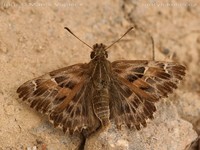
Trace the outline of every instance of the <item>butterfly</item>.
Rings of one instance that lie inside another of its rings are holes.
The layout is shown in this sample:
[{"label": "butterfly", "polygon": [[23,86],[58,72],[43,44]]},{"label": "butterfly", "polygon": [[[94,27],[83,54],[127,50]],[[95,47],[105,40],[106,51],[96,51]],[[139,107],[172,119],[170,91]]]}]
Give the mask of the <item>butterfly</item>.
[{"label": "butterfly", "polygon": [[184,66],[174,62],[169,62],[149,60],[120,60],[112,62],[107,60],[108,56],[107,49],[117,42],[133,28],[131,28],[119,39],[108,47],[103,44],[96,44],[91,47],[77,37],[69,28],[65,27],[69,32],[93,50],[90,55],[91,59],[89,63],[81,63],[56,70],[26,82],[17,89],[18,96],[31,107],[40,112],[49,116],[55,127],[60,126],[65,133],[67,131],[72,134],[76,132],[83,133],[88,137],[103,129],[108,127],[112,120],[118,129],[123,125],[127,126],[129,128],[134,128],[137,130],[147,126],[146,119],[153,119],[153,115],[156,110],[155,103],[160,99],[168,96],[168,94],[173,92],[173,89],[176,89],[179,82],[184,77],[186,68]]}]

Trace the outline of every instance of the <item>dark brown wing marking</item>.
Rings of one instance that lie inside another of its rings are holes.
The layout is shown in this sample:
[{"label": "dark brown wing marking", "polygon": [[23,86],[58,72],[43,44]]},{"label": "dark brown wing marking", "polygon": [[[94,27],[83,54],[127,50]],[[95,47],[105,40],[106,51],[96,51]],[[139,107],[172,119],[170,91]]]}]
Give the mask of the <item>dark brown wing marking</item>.
[{"label": "dark brown wing marking", "polygon": [[32,80],[28,81],[22,85],[17,89],[17,93],[19,93],[19,98],[22,98],[22,100],[29,104],[32,108],[34,108],[40,112],[49,114],[55,107],[66,99],[69,95],[72,90],[79,82],[85,78],[85,76],[81,76],[84,74],[85,70],[85,64],[79,64],[75,65],[60,69],[59,70],[53,71],[48,74],[39,77]]},{"label": "dark brown wing marking", "polygon": [[146,127],[146,119],[150,118],[151,119],[153,118],[153,114],[156,110],[154,103],[156,100],[156,98],[140,89],[131,85],[131,84],[124,80],[125,79],[120,78],[119,80],[115,80],[111,86],[110,101],[111,105],[110,103],[111,114],[110,119],[114,119],[114,120],[118,128],[119,127],[123,124],[126,124],[129,128],[133,128],[134,126],[138,131],[140,128],[140,124],[141,124]]},{"label": "dark brown wing marking", "polygon": [[181,65],[171,62],[150,61],[141,60],[129,61],[125,60],[123,61],[116,61],[112,63],[113,71],[119,76],[127,80],[137,87],[143,90],[148,93],[150,93],[157,97],[158,99],[162,97],[167,97],[168,93],[172,93],[173,89],[177,88],[177,83],[182,79],[185,74],[185,67]]},{"label": "dark brown wing marking", "polygon": [[100,126],[100,122],[94,113],[93,108],[91,93],[93,93],[94,89],[89,81],[85,81],[82,87],[77,90],[72,99],[69,103],[65,104],[65,101],[56,108],[55,109],[50,115],[50,119],[55,121],[54,122],[55,127],[59,125],[63,128],[63,132],[69,131],[72,135],[75,131],[80,133],[83,129],[88,130],[85,132],[89,132],[86,134],[89,134],[93,132]]},{"label": "dark brown wing marking", "polygon": [[168,93],[171,93],[177,86],[178,81],[182,79],[185,74],[185,67],[171,62],[147,61],[139,61],[141,60],[129,61],[126,60],[122,61],[116,61],[112,63],[113,71],[114,71],[113,76],[117,78],[112,81],[111,90],[110,96],[111,102],[110,108],[111,106],[111,119],[114,119],[118,127],[122,124],[126,124],[129,128],[134,127],[139,130],[141,124],[146,127],[146,119],[150,118],[151,119],[153,118],[153,114],[156,110],[154,103],[163,97],[167,97]]},{"label": "dark brown wing marking", "polygon": [[[90,105],[91,105],[88,101],[87,95],[91,90],[86,86],[89,79],[87,72],[88,67],[87,64],[78,64],[71,66],[54,71],[50,72],[50,73],[34,79],[26,82],[17,89],[17,93],[19,93],[19,97],[33,108],[42,113],[49,115],[50,119],[53,120],[55,126],[61,126],[64,131],[68,130],[73,133],[75,130],[80,131],[84,128],[88,128],[92,125],[91,120],[94,120],[94,116],[92,116],[92,112],[89,109]],[[85,116],[89,115],[86,113],[90,113],[91,115],[89,119]]]}]

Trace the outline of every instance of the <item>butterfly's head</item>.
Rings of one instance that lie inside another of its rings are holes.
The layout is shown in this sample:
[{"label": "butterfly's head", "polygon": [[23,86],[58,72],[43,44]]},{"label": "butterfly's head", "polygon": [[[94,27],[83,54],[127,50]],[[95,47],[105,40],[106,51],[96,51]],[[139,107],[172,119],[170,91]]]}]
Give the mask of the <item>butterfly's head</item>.
[{"label": "butterfly's head", "polygon": [[106,49],[106,46],[104,44],[100,43],[101,44],[97,44],[93,45],[93,52],[92,50],[90,57],[92,58],[90,59],[101,58],[107,58],[108,56]]}]

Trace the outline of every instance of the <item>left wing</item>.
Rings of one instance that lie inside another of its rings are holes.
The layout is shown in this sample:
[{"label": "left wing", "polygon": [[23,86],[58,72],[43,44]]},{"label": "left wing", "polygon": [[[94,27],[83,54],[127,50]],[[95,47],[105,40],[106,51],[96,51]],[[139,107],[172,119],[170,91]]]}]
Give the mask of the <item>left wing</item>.
[{"label": "left wing", "polygon": [[95,118],[92,107],[91,101],[91,97],[89,94],[92,92],[93,88],[89,85],[90,77],[88,74],[88,64],[77,64],[57,70],[56,70],[49,73],[26,82],[17,89],[17,93],[19,94],[19,97],[31,107],[42,113],[47,114],[53,122],[55,127],[58,126],[62,127],[64,132],[68,130],[70,133],[74,133],[76,131],[80,132],[84,129],[88,129],[92,128],[95,123]]}]

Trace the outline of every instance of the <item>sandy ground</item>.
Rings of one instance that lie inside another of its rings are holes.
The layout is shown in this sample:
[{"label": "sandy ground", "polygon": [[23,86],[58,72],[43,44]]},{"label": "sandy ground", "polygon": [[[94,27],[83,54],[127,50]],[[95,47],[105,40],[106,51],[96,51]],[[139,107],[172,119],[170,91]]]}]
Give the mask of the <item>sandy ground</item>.
[{"label": "sandy ground", "polygon": [[17,96],[16,90],[20,85],[26,81],[50,71],[76,63],[89,61],[90,49],[84,45],[68,33],[63,27],[67,26],[82,39],[90,45],[100,42],[102,42],[108,45],[118,38],[131,26],[137,26],[136,30],[129,33],[125,38],[115,45],[109,51],[109,60],[112,61],[120,59],[151,59],[151,50],[152,46],[150,41],[149,34],[154,38],[155,44],[155,48],[156,60],[175,61],[187,66],[187,76],[179,88],[171,97],[171,101],[176,108],[181,119],[191,122],[196,133],[200,134],[200,94],[200,6],[198,0],[181,1],[160,1],[152,0],[146,1],[132,0],[111,0],[102,2],[98,1],[87,0],[83,1],[79,0],[75,1],[54,0],[46,2],[45,0],[32,1],[26,0],[16,0],[10,1],[0,0],[0,106],[0,149],[4,150],[27,149],[68,149],[74,149],[80,141],[79,137],[63,134],[61,130],[53,128],[46,117],[31,109],[20,101]]}]

